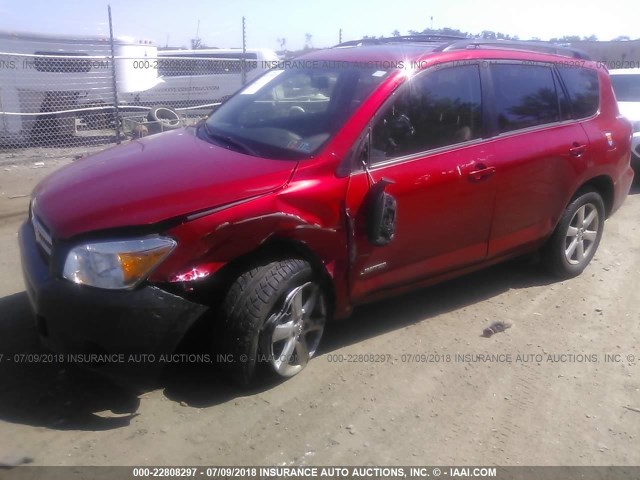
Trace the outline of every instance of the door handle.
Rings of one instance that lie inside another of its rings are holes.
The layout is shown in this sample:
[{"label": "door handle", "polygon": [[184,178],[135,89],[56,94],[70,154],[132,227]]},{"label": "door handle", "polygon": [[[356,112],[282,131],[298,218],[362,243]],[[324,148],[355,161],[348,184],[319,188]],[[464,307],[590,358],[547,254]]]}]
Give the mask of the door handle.
[{"label": "door handle", "polygon": [[582,145],[577,142],[574,142],[569,150],[570,155],[578,158],[582,156],[586,151],[587,147],[587,145]]},{"label": "door handle", "polygon": [[469,177],[472,181],[481,181],[486,179],[493,175],[496,171],[496,167],[488,167],[483,164],[477,164],[475,167],[476,169],[468,173]]}]

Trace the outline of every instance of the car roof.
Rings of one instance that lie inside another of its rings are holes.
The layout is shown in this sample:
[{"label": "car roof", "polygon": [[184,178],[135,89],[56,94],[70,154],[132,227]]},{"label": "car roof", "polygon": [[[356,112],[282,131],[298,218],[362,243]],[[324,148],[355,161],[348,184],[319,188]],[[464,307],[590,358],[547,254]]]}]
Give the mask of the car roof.
[{"label": "car roof", "polygon": [[503,56],[498,52],[505,52],[509,58],[520,57],[524,59],[542,55],[553,57],[566,57],[589,60],[588,56],[583,52],[563,45],[559,45],[548,42],[490,40],[456,37],[417,35],[419,36],[396,37],[377,39],[365,39],[346,42],[329,49],[317,50],[298,57],[307,60],[322,60],[352,62],[361,62],[365,61],[382,62],[416,61],[440,54],[457,52],[462,56],[470,52],[489,52],[493,56]]},{"label": "car roof", "polygon": [[382,45],[359,45],[339,46],[328,49],[320,50],[305,54],[301,58],[308,60],[326,60],[350,62],[365,61],[388,61],[417,60],[434,51],[440,45],[410,44],[386,44]]}]

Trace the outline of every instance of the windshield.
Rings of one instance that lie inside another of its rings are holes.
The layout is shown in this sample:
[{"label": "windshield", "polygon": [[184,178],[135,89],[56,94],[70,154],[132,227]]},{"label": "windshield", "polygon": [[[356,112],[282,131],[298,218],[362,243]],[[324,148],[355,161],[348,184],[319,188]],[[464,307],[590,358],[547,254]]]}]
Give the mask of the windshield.
[{"label": "windshield", "polygon": [[640,102],[640,74],[626,74],[622,75],[611,75],[611,79],[616,97],[617,101],[628,102]]},{"label": "windshield", "polygon": [[[333,62],[316,61],[313,68],[288,68],[271,70],[250,84],[212,113],[205,123],[203,129],[209,140],[251,155],[269,158],[302,159],[311,157],[340,129],[347,119],[387,75],[388,71],[349,64],[337,65]],[[324,67],[315,64],[331,64]]]}]

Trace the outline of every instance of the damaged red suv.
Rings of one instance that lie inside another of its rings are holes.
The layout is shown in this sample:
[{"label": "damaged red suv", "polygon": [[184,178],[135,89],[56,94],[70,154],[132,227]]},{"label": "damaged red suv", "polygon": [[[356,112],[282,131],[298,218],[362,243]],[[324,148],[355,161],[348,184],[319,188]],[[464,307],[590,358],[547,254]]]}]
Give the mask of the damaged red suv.
[{"label": "damaged red suv", "polygon": [[240,385],[250,382],[259,366],[285,378],[299,373],[318,349],[327,319],[347,317],[355,306],[457,276],[518,255],[540,250],[547,266],[560,277],[580,275],[595,254],[607,218],[622,205],[634,177],[630,163],[631,124],[619,115],[607,72],[575,51],[541,44],[504,42],[488,44],[475,40],[434,37],[401,38],[352,42],[285,62],[246,86],[198,125],[132,141],[76,162],[54,173],[35,188],[28,221],[21,228],[20,239],[26,286],[43,343],[59,352],[148,353],[172,352],[200,317],[216,325],[209,341],[220,344],[232,362],[229,372]]}]

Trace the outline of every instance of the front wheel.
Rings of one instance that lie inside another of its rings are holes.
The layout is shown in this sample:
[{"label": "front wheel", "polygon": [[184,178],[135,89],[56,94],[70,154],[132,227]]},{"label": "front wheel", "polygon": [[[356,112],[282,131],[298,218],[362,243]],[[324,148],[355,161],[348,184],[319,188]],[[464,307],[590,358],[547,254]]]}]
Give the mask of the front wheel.
[{"label": "front wheel", "polygon": [[232,285],[222,305],[222,312],[225,323],[225,351],[232,353],[233,361],[230,372],[235,383],[242,386],[250,384],[259,366],[281,377],[291,377],[304,369],[319,345],[327,318],[327,307],[326,296],[310,265],[305,261],[298,259],[287,259],[256,267],[239,276]]},{"label": "front wheel", "polygon": [[605,215],[604,203],[601,196],[596,191],[585,191],[575,197],[565,210],[553,234],[543,251],[543,256],[545,263],[552,273],[562,278],[571,278],[582,273],[593,257],[597,249],[603,234]]}]

